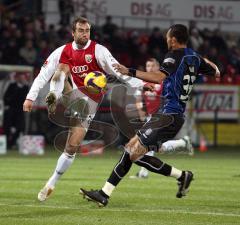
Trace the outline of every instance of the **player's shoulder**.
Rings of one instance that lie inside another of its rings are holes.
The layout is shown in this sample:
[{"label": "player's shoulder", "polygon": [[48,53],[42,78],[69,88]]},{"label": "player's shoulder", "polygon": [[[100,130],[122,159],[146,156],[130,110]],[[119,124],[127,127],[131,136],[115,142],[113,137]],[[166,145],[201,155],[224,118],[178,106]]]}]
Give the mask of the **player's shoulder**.
[{"label": "player's shoulder", "polygon": [[96,50],[105,51],[110,51],[107,49],[108,48],[103,45],[99,43],[95,42],[96,48]]},{"label": "player's shoulder", "polygon": [[200,55],[192,49],[190,48],[178,48],[180,49],[171,50],[165,55],[164,62],[169,63],[181,62],[183,58],[188,57],[193,57],[200,58]]},{"label": "player's shoulder", "polygon": [[180,49],[175,49],[177,50],[169,50],[166,54],[164,58],[163,63],[164,65],[168,65],[172,64],[172,65],[176,64],[176,62],[180,61],[180,59],[184,56],[184,52]]},{"label": "player's shoulder", "polygon": [[59,48],[62,48],[62,51],[69,51],[73,49],[73,44],[74,43],[71,42],[67,43]]},{"label": "player's shoulder", "polygon": [[181,58],[185,56],[186,54],[186,49],[184,48],[181,48],[177,49],[171,50],[166,54],[170,57],[174,58],[178,59],[176,58]]},{"label": "player's shoulder", "polygon": [[105,46],[98,43],[97,42],[95,49],[95,54],[97,58],[106,58],[104,59],[108,58],[110,61],[114,62],[116,61],[113,57],[110,51]]},{"label": "player's shoulder", "polygon": [[55,49],[51,54],[51,56],[55,56],[61,54],[61,53],[66,46],[66,44],[63,45]]}]

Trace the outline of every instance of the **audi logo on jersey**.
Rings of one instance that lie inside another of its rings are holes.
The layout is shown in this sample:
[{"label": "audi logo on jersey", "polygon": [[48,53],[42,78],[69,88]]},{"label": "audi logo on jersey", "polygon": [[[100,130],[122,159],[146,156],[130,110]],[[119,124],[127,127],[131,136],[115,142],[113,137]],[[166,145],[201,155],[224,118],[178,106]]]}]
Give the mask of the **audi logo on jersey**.
[{"label": "audi logo on jersey", "polygon": [[81,66],[73,66],[72,68],[72,72],[75,73],[80,73],[85,72],[89,69],[87,65],[83,65]]}]

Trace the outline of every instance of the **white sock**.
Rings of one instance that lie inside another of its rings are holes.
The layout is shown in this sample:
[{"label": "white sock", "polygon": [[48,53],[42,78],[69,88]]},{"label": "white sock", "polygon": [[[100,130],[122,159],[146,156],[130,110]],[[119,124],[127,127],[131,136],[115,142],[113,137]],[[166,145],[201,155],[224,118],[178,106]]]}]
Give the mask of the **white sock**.
[{"label": "white sock", "polygon": [[56,183],[67,169],[68,169],[73,162],[75,157],[75,153],[74,155],[70,155],[70,154],[63,152],[65,153],[62,153],[57,162],[57,165],[55,170],[53,174],[50,178],[47,183],[47,186],[54,188]]},{"label": "white sock", "polygon": [[178,149],[178,148],[182,148],[186,147],[186,142],[184,140],[180,139],[178,140],[171,140],[163,143],[161,147],[161,151],[164,152],[172,152]]},{"label": "white sock", "polygon": [[56,71],[54,75],[54,76],[58,78],[54,79],[51,79],[50,84],[50,92],[52,92],[56,95],[57,99],[61,97],[64,87],[64,83],[66,76],[64,72],[62,71]]},{"label": "white sock", "polygon": [[173,177],[175,177],[177,179],[181,177],[182,173],[182,171],[177,169],[173,167],[172,168],[170,176]]},{"label": "white sock", "polygon": [[139,176],[148,176],[148,172],[149,173],[147,169],[143,167],[142,166],[139,172]]},{"label": "white sock", "polygon": [[154,151],[150,151],[148,152],[144,155],[153,156],[154,156],[155,151],[154,153]]},{"label": "white sock", "polygon": [[102,189],[103,192],[110,197],[110,196],[115,188],[115,186],[108,182],[107,181]]}]

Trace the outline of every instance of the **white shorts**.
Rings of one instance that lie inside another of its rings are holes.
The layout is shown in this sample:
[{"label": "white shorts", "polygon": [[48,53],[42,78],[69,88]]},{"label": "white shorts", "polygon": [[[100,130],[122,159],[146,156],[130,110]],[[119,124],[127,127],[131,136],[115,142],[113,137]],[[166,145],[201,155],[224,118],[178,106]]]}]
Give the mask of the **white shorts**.
[{"label": "white shorts", "polygon": [[62,97],[62,101],[61,101],[66,108],[65,112],[68,112],[65,114],[69,117],[78,119],[79,123],[77,124],[83,127],[87,130],[97,111],[99,104],[100,103],[93,100],[78,89],[74,89],[72,92]]}]

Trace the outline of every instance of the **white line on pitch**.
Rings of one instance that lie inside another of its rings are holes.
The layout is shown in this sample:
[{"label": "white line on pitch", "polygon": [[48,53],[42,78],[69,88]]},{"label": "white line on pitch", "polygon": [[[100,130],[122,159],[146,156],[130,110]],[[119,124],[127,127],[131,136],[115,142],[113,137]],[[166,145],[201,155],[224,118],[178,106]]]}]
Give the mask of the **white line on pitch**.
[{"label": "white line on pitch", "polygon": [[[240,214],[229,213],[215,212],[209,212],[189,211],[182,210],[160,209],[135,209],[137,210],[129,209],[124,209],[118,208],[120,209],[107,208],[102,209],[104,210],[112,212],[126,212],[124,211],[131,212],[146,212],[155,213],[159,212],[174,213],[184,214],[201,215],[221,216],[236,217],[240,217]],[[0,203],[0,206],[20,207],[24,207],[41,208],[62,209],[79,210],[79,209],[83,210],[85,209],[89,211],[90,210],[97,210],[95,209],[83,208],[71,207],[65,206],[45,205],[39,203],[39,205],[23,204],[8,204]]]}]

